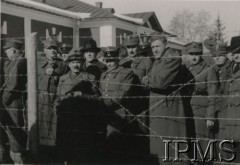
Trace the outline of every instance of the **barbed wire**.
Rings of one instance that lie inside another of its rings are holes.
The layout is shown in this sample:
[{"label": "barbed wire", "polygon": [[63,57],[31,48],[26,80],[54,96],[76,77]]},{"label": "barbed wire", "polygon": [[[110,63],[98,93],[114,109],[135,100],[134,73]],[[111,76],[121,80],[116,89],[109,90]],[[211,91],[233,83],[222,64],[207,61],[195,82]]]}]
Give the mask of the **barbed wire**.
[{"label": "barbed wire", "polygon": [[[160,135],[157,134],[154,130],[152,130],[154,133],[156,137],[159,137]],[[175,138],[173,136],[165,136],[166,138]],[[137,115],[130,115],[134,117],[139,117]],[[24,127],[15,127],[15,128],[24,128]],[[148,128],[151,131],[151,128]],[[172,96],[172,97],[176,97],[176,96]],[[165,116],[167,119],[169,116],[168,117]],[[114,98],[112,98],[112,101]],[[138,121],[141,121],[141,120],[138,120]],[[144,124],[144,123],[141,123],[141,124]],[[47,94],[49,94],[48,92]],[[170,98],[171,96],[169,96]],[[189,96],[187,96],[188,98]],[[164,117],[163,115],[162,117]],[[183,84],[186,85],[186,84]],[[236,96],[233,96],[236,97]],[[163,97],[166,98],[166,97]],[[54,123],[51,123],[54,124]],[[11,128],[11,127],[8,127]],[[142,136],[142,135],[139,135]],[[163,136],[160,136],[163,137]],[[127,111],[129,113],[128,111]],[[141,115],[140,116],[141,117]],[[42,122],[40,121],[40,122]],[[175,92],[175,91],[174,92]],[[168,97],[168,96],[167,97]],[[191,97],[192,97],[192,96]],[[119,103],[120,104],[120,103]],[[123,107],[124,108],[124,107]],[[131,113],[130,114],[131,114]],[[205,118],[206,119],[206,118]],[[216,119],[216,118],[215,118]],[[148,135],[149,136],[149,135]],[[184,138],[185,138],[185,137]]]},{"label": "barbed wire", "polygon": [[[177,87],[187,85],[196,85],[205,84],[218,83],[227,82],[236,81],[240,81],[240,78],[235,79],[229,78],[230,79],[222,80],[215,81],[199,82],[190,82],[186,83],[174,84],[168,85],[171,87]],[[88,81],[99,83],[107,83],[111,84],[128,85],[142,87],[146,87],[146,85],[129,83],[125,83],[110,81],[94,80],[90,80]],[[7,77],[26,77],[29,75],[7,75]],[[40,74],[37,76],[46,77],[51,77],[54,75],[40,75]],[[4,74],[0,75],[1,76],[5,76]],[[71,84],[64,84],[67,85],[73,85]],[[120,72],[119,74],[121,74]]]},{"label": "barbed wire", "polygon": [[[158,133],[146,125],[144,122],[137,118],[136,120],[144,127],[154,134],[157,135],[158,135]],[[135,115],[126,108],[124,106],[114,99],[111,98],[111,100],[115,102],[117,104],[125,110],[123,111],[125,111],[132,116],[135,117]],[[101,90],[96,84],[92,83],[92,85],[98,88],[101,93],[103,93],[107,94],[106,91]],[[170,143],[170,147],[174,149],[175,151],[174,145],[173,147]],[[183,154],[185,158],[188,158],[188,156],[184,154]],[[160,138],[163,140],[163,139],[161,136]],[[122,130],[122,128],[119,129]]]},{"label": "barbed wire", "polygon": [[[177,89],[168,95],[164,95],[166,96],[162,99],[157,102],[159,103],[157,103],[154,105],[153,105],[148,109],[144,111],[139,115],[141,115],[145,114],[149,112],[155,107],[156,107],[164,102],[165,102],[165,101],[169,96],[177,94],[175,93],[178,92],[184,87],[186,86],[181,86],[181,87]],[[201,73],[194,77],[194,79],[189,80],[188,83],[194,81],[195,78],[200,76],[201,75],[205,73],[214,67],[216,64],[212,66],[201,72]],[[130,121],[129,120],[129,124],[136,120],[138,118],[136,117]],[[123,129],[125,127],[124,125]]]},{"label": "barbed wire", "polygon": [[[87,39],[102,38],[109,38],[113,36],[111,35],[102,35],[100,36],[61,36],[61,38],[74,38]],[[161,35],[143,35],[133,34],[131,35],[126,35],[124,38],[124,35],[118,35],[114,37],[118,38],[122,38],[123,40],[129,38],[133,36],[137,36],[141,38],[147,37],[151,37],[164,36],[160,34]],[[7,37],[1,38],[1,40],[5,40],[14,39],[12,38],[17,39],[24,39],[28,37],[23,36],[25,37]],[[38,36],[38,38],[42,39],[46,39],[48,37],[44,36]],[[59,36],[57,35],[52,35],[57,38]]]},{"label": "barbed wire", "polygon": [[[164,56],[160,58],[162,59],[168,59],[181,58],[185,58],[181,55],[176,55],[178,56],[170,56],[168,57]],[[149,59],[154,58],[154,55],[150,56],[136,56],[135,58]],[[104,57],[104,59],[119,59],[121,63],[121,60],[126,59],[127,59],[127,57],[123,58],[117,57]],[[213,57],[211,54],[207,53],[202,55],[200,56],[202,57]],[[47,60],[43,57],[44,58],[38,58],[37,61],[45,61]],[[10,58],[4,57],[0,57],[0,59],[4,59],[8,60]],[[27,59],[27,57],[26,57],[22,57],[20,58]],[[182,54],[185,55],[189,55],[187,54]],[[186,60],[184,61],[188,61],[190,60]],[[142,53],[144,53],[143,51]]]},{"label": "barbed wire", "polygon": [[[206,138],[200,137],[182,136],[175,136],[159,135],[154,133],[154,134],[149,133],[151,134],[132,133],[126,133],[124,132],[117,136],[129,136],[144,137],[157,138],[161,138],[163,140],[164,140],[163,138],[170,139],[174,139],[191,140],[202,140],[207,141],[214,140],[218,141],[227,140],[232,140],[236,142],[239,142],[239,139],[221,138]],[[106,134],[106,132],[97,131],[93,130],[91,131],[87,130],[71,129],[68,131],[80,133],[85,134]],[[12,126],[5,125],[0,122],[0,127],[3,128],[21,129],[28,129],[28,127]],[[58,123],[53,123],[48,121],[42,120],[38,121],[41,122],[45,122],[58,125],[56,124]],[[58,129],[58,131],[66,131],[68,130],[63,129]],[[45,136],[41,136],[41,137],[50,139],[54,139]],[[56,138],[57,137],[53,138],[56,139]]]}]

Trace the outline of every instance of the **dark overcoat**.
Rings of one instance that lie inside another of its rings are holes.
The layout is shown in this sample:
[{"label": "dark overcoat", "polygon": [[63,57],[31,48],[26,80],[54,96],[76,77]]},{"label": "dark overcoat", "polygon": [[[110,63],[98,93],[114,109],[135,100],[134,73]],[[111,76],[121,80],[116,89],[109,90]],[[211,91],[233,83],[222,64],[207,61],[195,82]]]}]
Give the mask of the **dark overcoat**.
[{"label": "dark overcoat", "polygon": [[[57,86],[58,86],[60,76],[61,76],[68,72],[68,67],[65,63],[65,62],[61,60],[57,60],[50,64],[47,60],[48,59],[39,59],[38,62],[38,68],[37,72],[38,82],[38,108],[39,122],[39,126],[40,144],[43,145],[47,145],[51,146],[55,145],[56,135],[56,113],[54,112],[54,108],[53,104],[56,97]],[[52,68],[53,70],[51,74],[47,74],[46,70],[49,68]]]},{"label": "dark overcoat", "polygon": [[132,124],[127,124],[133,117],[129,107],[131,103],[127,97],[130,96],[129,93],[131,89],[134,77],[134,74],[132,70],[124,68],[120,66],[115,69],[109,70],[103,73],[100,80],[100,90],[103,100],[108,118],[107,135],[107,141],[108,151],[121,152],[118,156],[126,154],[132,151],[134,144],[131,140],[131,136],[127,136],[127,134],[134,134],[131,128]]},{"label": "dark overcoat", "polygon": [[[106,135],[106,125],[102,119],[101,110],[102,110],[100,102],[98,99],[100,93],[96,85],[95,76],[82,71],[79,75],[75,76],[71,72],[61,77],[60,76],[59,85],[57,89],[57,98],[55,101],[55,105],[57,109],[57,145],[62,150],[67,150],[67,151],[76,149],[75,151],[79,150],[83,153],[89,152],[98,147],[104,143],[104,138]],[[82,96],[73,97],[73,92],[78,92],[82,92]]]},{"label": "dark overcoat", "polygon": [[216,112],[217,118],[220,118],[217,121],[216,133],[216,138],[220,139],[224,139],[226,138],[226,134],[225,127],[227,120],[224,120],[225,117],[226,119],[227,113],[227,88],[228,82],[232,74],[232,67],[233,63],[228,60],[227,60],[225,64],[223,66],[219,67],[220,66],[215,66],[214,69],[216,71],[218,78],[219,83],[218,84],[218,89],[217,93],[218,95],[216,99]]},{"label": "dark overcoat", "polygon": [[[96,77],[97,80],[99,80],[101,76],[101,74],[107,70],[107,66],[101,62],[96,59],[92,62],[92,64],[88,66],[87,66],[86,62],[84,63],[82,69],[83,67],[83,70],[88,72],[92,74]],[[94,66],[95,67],[90,67],[90,66]]]},{"label": "dark overcoat", "polygon": [[195,80],[194,90],[193,95],[191,99],[191,105],[193,110],[193,114],[195,127],[195,137],[200,140],[201,147],[205,150],[210,139],[214,137],[214,133],[212,128],[211,131],[208,127],[207,129],[206,120],[208,119],[214,121],[215,121],[216,115],[216,100],[218,85],[218,80],[217,75],[212,66],[207,65],[205,61],[203,59],[201,62],[195,65],[190,65],[189,68],[190,71],[193,75]]},{"label": "dark overcoat", "polygon": [[[239,143],[240,131],[239,133],[240,125],[240,119],[239,121],[240,115],[240,74],[240,70],[238,65],[238,68],[236,68],[234,67],[233,73],[230,79],[231,80],[228,84],[227,86],[228,92],[229,98],[228,96],[227,109],[227,118],[228,118],[226,126],[226,138],[233,140],[238,140]],[[236,69],[236,71],[234,70]],[[235,119],[237,120],[234,120]]]},{"label": "dark overcoat", "polygon": [[3,122],[7,126],[6,129],[9,141],[10,146],[10,150],[13,151],[18,152],[26,150],[27,136],[27,112],[26,101],[27,71],[27,60],[19,54],[18,56],[10,60],[6,60],[4,64],[4,83],[2,88],[3,90],[2,98],[2,102],[4,106],[6,111],[4,111],[3,118]]},{"label": "dark overcoat", "polygon": [[[161,164],[185,164],[182,162],[163,162],[165,154],[165,145],[163,140],[174,139],[187,139],[187,132],[186,119],[183,117],[186,117],[186,110],[184,106],[183,100],[181,96],[181,85],[179,88],[179,84],[182,84],[184,77],[182,72],[181,74],[181,58],[171,58],[171,55],[177,53],[175,49],[169,48],[165,50],[163,57],[165,58],[155,60],[152,69],[148,75],[148,79],[145,83],[150,89],[150,105],[149,109],[150,121],[150,150],[151,154],[156,156]],[[169,147],[169,156],[174,158],[175,147],[171,144]],[[184,154],[183,158],[187,159],[189,155]]]},{"label": "dark overcoat", "polygon": [[[152,66],[152,60],[148,57],[144,57],[140,55],[135,56],[137,57],[131,58],[127,57],[120,60],[120,65],[126,68],[132,69],[134,73],[134,77],[133,86],[131,89],[131,92],[130,92],[132,96],[135,96],[135,98],[129,98],[129,101],[132,102],[131,107],[129,107],[133,113],[134,115],[138,115],[145,111],[149,108],[149,90],[142,83],[142,81],[143,77],[147,76]],[[149,117],[147,112],[146,114],[134,121],[135,122],[137,127],[132,129],[134,129],[134,131],[139,131],[140,135],[141,134],[149,135],[149,129],[147,128],[149,125]],[[136,137],[136,141],[140,142],[139,143],[139,147],[138,151],[143,154],[149,153],[149,138],[147,137],[142,137],[138,136],[140,137]]]}]

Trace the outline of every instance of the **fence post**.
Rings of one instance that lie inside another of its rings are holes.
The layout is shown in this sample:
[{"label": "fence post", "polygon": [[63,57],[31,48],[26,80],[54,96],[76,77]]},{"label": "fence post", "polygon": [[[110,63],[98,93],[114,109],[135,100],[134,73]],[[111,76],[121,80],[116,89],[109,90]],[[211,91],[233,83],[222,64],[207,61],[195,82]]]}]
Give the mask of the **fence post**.
[{"label": "fence post", "polygon": [[36,66],[37,60],[36,56],[37,42],[37,33],[32,33],[27,36],[26,41],[26,49],[27,65],[28,85],[27,89],[28,95],[28,131],[29,135],[28,142],[28,148],[33,155],[37,155],[39,146],[39,141],[38,122],[37,102],[37,64]]}]

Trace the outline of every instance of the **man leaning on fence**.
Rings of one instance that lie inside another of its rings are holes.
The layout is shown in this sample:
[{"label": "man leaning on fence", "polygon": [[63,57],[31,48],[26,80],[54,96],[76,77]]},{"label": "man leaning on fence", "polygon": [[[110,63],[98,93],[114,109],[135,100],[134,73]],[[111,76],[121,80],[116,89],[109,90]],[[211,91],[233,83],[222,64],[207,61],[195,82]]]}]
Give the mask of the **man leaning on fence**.
[{"label": "man leaning on fence", "polygon": [[[133,98],[129,98],[128,100],[133,103],[128,107],[127,107],[134,115],[138,115],[145,111],[149,108],[149,92],[142,83],[142,78],[148,74],[152,66],[152,61],[147,56],[147,51],[143,52],[140,48],[140,43],[139,36],[135,35],[132,36],[129,36],[124,42],[124,44],[126,48],[128,56],[126,58],[122,58],[119,63],[120,66],[133,70],[134,74],[133,86],[131,91],[131,95],[136,96]],[[148,113],[147,113],[140,116],[138,121],[136,120],[133,122],[136,123],[136,127],[134,131],[138,131],[139,134],[147,135],[149,133],[149,129],[147,128],[149,124]],[[136,141],[138,141],[139,145],[135,146],[136,151],[142,153],[140,154],[146,153],[144,154],[149,153],[149,141],[147,137],[145,136],[142,137],[138,136],[140,137],[135,137]]]},{"label": "man leaning on fence", "polygon": [[[213,139],[215,135],[214,128],[215,130],[216,122],[215,118],[216,116],[216,97],[217,93],[218,81],[217,75],[213,67],[215,65],[210,66],[204,61],[202,57],[203,51],[203,47],[202,43],[198,42],[192,42],[185,45],[186,51],[188,55],[190,62],[188,68],[194,77],[194,89],[193,96],[191,99],[191,104],[193,112],[195,129],[195,136],[197,140],[198,140],[204,151],[207,147],[209,140]],[[212,164],[208,162],[199,162],[199,164]],[[199,161],[201,159],[198,157]]]},{"label": "man leaning on fence", "polygon": [[108,120],[107,133],[107,146],[108,152],[111,156],[109,158],[110,161],[126,161],[130,158],[129,153],[134,153],[135,154],[132,150],[136,143],[132,140],[131,136],[126,135],[133,133],[131,128],[132,124],[127,124],[128,122],[129,116],[131,116],[127,107],[132,103],[125,97],[129,96],[129,92],[131,89],[134,77],[134,74],[132,70],[119,66],[119,49],[115,47],[107,47],[104,55],[106,63],[109,69],[101,75],[100,84],[100,90],[102,97],[103,102],[105,106],[105,113],[107,113]]},{"label": "man leaning on fence", "polygon": [[[44,43],[44,51],[46,55],[46,57],[38,59],[38,71],[37,69],[38,75],[38,107],[39,123],[39,127],[40,145],[45,146],[53,146],[55,145],[56,135],[56,113],[54,112],[54,108],[53,103],[56,96],[57,87],[59,82],[59,77],[68,72],[68,66],[62,60],[58,58],[58,50],[59,44],[58,42],[55,38],[51,37],[42,42]],[[49,151],[49,148],[48,150],[45,151]]]},{"label": "man leaning on fence", "polygon": [[[98,136],[98,132],[97,127],[99,128],[99,122],[97,126],[95,122],[96,120],[100,121],[102,119],[101,116],[95,114],[101,111],[100,104],[98,100],[100,93],[96,84],[96,79],[94,75],[90,74],[85,71],[83,71],[82,66],[84,62],[83,53],[79,51],[75,51],[68,56],[67,62],[71,70],[67,74],[60,77],[59,85],[57,89],[57,98],[55,101],[55,106],[57,110],[58,121],[57,128],[57,146],[59,150],[63,155],[62,159],[70,161],[75,161],[77,160],[82,162],[86,161],[87,162],[93,161],[92,155],[93,151],[96,147],[96,142],[100,139],[95,139],[100,136]],[[95,153],[95,157],[97,156]]]},{"label": "man leaning on fence", "polygon": [[[27,70],[27,63],[26,58],[23,57],[23,53],[21,50],[23,44],[20,40],[10,39],[4,47],[6,55],[8,59],[4,63],[4,69],[3,71],[5,76],[4,83],[2,87],[3,91],[2,98],[2,103],[5,109],[2,119],[5,126],[4,129],[6,131],[10,148],[10,156],[15,164],[21,164],[24,162],[27,140],[27,135],[26,102]],[[2,128],[2,123],[1,126]]]},{"label": "man leaning on fence", "polygon": [[[150,118],[150,153],[158,157],[158,160],[161,165],[166,164],[171,164],[175,165],[179,164],[186,164],[186,162],[163,161],[165,154],[165,147],[164,140],[170,140],[187,139],[187,123],[185,118],[186,116],[186,108],[183,102],[183,98],[180,91],[181,87],[180,85],[184,82],[181,63],[180,50],[170,47],[168,43],[167,38],[158,33],[153,33],[150,40],[151,42],[151,46],[155,59],[151,70],[148,75],[143,78],[143,82],[150,90],[150,106],[149,110]],[[174,156],[174,154],[176,149],[173,145],[169,145],[169,156],[171,160]],[[189,158],[187,154],[181,155],[185,159]]]}]

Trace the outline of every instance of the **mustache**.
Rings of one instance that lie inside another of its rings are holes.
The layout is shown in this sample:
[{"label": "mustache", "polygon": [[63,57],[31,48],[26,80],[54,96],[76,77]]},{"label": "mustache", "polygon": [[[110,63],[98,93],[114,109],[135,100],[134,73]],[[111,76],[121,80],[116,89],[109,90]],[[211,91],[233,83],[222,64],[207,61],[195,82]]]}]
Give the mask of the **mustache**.
[{"label": "mustache", "polygon": [[81,67],[76,66],[74,67],[72,68],[74,69],[80,69]]}]

